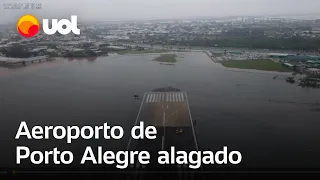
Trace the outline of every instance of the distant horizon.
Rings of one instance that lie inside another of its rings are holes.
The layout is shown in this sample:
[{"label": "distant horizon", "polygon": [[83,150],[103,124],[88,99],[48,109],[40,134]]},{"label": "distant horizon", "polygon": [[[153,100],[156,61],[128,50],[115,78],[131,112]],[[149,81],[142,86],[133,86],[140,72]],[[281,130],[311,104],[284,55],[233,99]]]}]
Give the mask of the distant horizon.
[{"label": "distant horizon", "polygon": [[[139,18],[129,19],[108,19],[104,20],[100,19],[94,20],[84,20],[78,19],[79,22],[118,22],[137,21],[161,21],[166,21],[185,20],[215,20],[232,18],[239,17],[261,17],[272,18],[270,17],[279,18],[287,18],[309,16],[319,16],[317,17],[310,18],[310,20],[320,19],[320,12],[318,13],[298,13],[300,14],[295,13],[279,14],[259,15],[236,15],[216,16],[197,16],[187,17],[167,18],[147,18],[143,19]],[[17,22],[8,23],[0,22],[0,25],[11,25],[16,23]],[[68,16],[63,16],[63,18],[68,18]],[[38,18],[40,16],[34,15]],[[25,13],[28,14],[33,14],[31,13]],[[49,18],[51,17],[47,17],[45,18]],[[57,17],[53,17],[51,18],[55,18]],[[76,15],[78,14],[73,14]]]},{"label": "distant horizon", "polygon": [[[225,18],[239,16],[263,16],[267,17],[292,16],[310,16],[309,19],[313,19],[319,14],[320,0],[295,0],[293,3],[292,0],[80,0],[6,0],[10,2],[4,2],[0,3],[3,7],[0,11],[0,24],[9,24],[16,21],[19,17],[27,13],[31,13],[40,19],[47,18],[49,19],[56,18],[60,19],[70,17],[70,15],[77,15],[80,21],[84,22],[103,21],[138,21],[196,19],[206,19]],[[32,3],[40,5],[37,9],[14,9],[6,8],[5,3],[13,4],[16,3]]]}]

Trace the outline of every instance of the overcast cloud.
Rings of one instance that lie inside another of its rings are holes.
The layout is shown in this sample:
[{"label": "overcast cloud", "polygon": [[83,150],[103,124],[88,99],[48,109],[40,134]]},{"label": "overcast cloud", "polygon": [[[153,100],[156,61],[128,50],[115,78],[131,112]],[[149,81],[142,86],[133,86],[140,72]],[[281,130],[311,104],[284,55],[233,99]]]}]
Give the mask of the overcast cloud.
[{"label": "overcast cloud", "polygon": [[[59,17],[68,16],[72,14],[78,15],[79,19],[86,20],[133,20],[156,19],[181,18],[206,17],[215,17],[239,15],[259,15],[292,14],[309,14],[320,13],[319,9],[320,5],[320,0],[236,0],[0,0],[1,4],[0,19],[0,23],[5,23],[14,21],[20,16],[26,13],[30,13],[45,18]],[[27,11],[23,10],[12,10],[4,9],[3,4],[6,3],[19,3],[17,2],[42,3],[42,9],[40,10]]]}]

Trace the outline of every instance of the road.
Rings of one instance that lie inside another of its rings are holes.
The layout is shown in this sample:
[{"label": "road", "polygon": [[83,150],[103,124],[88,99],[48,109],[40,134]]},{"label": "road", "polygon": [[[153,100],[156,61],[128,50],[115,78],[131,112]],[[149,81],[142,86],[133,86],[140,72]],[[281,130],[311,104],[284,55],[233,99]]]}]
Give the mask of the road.
[{"label": "road", "polygon": [[[145,94],[135,123],[137,126],[140,122],[144,122],[145,126],[155,126],[157,129],[157,138],[153,140],[143,139],[145,140],[138,140],[130,139],[127,148],[129,150],[138,150],[140,151],[145,150],[149,152],[151,156],[151,163],[145,166],[141,166],[137,163],[135,167],[141,171],[169,171],[177,173],[178,176],[180,171],[185,171],[182,166],[175,165],[167,166],[161,165],[159,166],[157,162],[158,152],[162,150],[170,152],[171,145],[174,146],[176,151],[181,150],[188,152],[198,150],[197,142],[190,111],[186,92],[150,92]],[[186,174],[180,174],[181,176]]]}]

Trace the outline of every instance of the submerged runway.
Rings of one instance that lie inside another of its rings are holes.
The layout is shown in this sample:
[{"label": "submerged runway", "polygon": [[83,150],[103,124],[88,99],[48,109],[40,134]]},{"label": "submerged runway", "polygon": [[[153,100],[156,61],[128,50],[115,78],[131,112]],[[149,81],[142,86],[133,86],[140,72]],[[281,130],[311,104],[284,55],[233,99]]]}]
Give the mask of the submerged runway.
[{"label": "submerged runway", "polygon": [[145,92],[135,124],[137,126],[140,122],[144,122],[145,126],[153,126],[157,128],[157,138],[153,140],[144,139],[140,140],[130,139],[127,148],[129,150],[135,150],[140,151],[144,150],[149,152],[151,156],[150,164],[143,166],[136,164],[134,168],[140,171],[150,171],[169,170],[177,173],[183,169],[177,165],[164,166],[157,163],[158,151],[170,151],[171,146],[174,146],[176,151],[182,150],[188,152],[193,151],[197,151],[198,149],[197,141],[192,120],[187,96],[186,92],[179,92],[150,92],[146,93]]}]

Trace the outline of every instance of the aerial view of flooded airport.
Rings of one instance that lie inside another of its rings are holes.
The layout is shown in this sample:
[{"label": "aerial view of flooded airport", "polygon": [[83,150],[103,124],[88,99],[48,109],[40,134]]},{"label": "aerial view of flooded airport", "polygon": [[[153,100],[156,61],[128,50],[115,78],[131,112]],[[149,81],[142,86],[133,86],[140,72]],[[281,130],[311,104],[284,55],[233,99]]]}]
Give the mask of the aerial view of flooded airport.
[{"label": "aerial view of flooded airport", "polygon": [[80,175],[80,179],[87,175],[119,180],[170,180],[186,180],[225,179],[228,175],[241,177],[275,175],[278,180],[280,175],[293,175],[295,179],[301,173],[306,180],[306,175],[320,175],[320,0],[133,0],[8,0],[0,4],[0,180],[2,176],[73,176]]},{"label": "aerial view of flooded airport", "polygon": [[[185,92],[188,97],[188,104],[190,108],[190,117],[196,138],[197,148],[204,150],[219,150],[225,145],[231,150],[239,150],[243,157],[242,167],[248,168],[271,167],[320,167],[318,160],[320,148],[319,137],[320,133],[318,129],[320,122],[316,120],[320,112],[320,94],[318,88],[304,87],[286,82],[287,78],[293,76],[291,71],[269,71],[225,67],[218,59],[235,54],[223,52],[219,55],[207,50],[191,50],[171,49],[160,52],[132,53],[111,53],[107,55],[90,58],[62,58],[32,59],[24,64],[8,66],[0,68],[0,112],[1,126],[0,137],[3,142],[2,149],[12,156],[1,154],[1,158],[13,163],[14,151],[17,142],[9,140],[15,135],[21,121],[28,121],[28,126],[43,125],[98,125],[106,122],[110,125],[120,125],[127,131],[135,124],[141,104],[146,103],[165,101],[183,101],[184,94],[178,94],[166,97],[152,96],[152,91],[170,88]],[[33,140],[28,142],[29,148],[53,148],[58,146],[80,152],[84,150],[83,140],[75,140],[72,145],[66,146],[64,141],[45,141],[39,142]],[[98,145],[110,150],[119,150],[127,147],[130,134],[125,133],[124,138],[120,140],[104,140],[86,141],[86,145]],[[194,142],[191,135],[189,144]],[[167,123],[170,124],[170,117],[167,117]],[[151,93],[149,98],[145,93]],[[189,146],[185,143],[180,146]],[[257,55],[245,55],[252,57]],[[149,114],[145,118],[153,116]],[[279,66],[281,70],[285,67]]]}]

